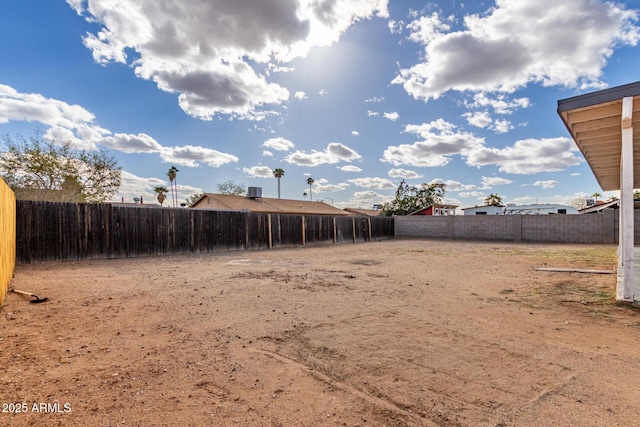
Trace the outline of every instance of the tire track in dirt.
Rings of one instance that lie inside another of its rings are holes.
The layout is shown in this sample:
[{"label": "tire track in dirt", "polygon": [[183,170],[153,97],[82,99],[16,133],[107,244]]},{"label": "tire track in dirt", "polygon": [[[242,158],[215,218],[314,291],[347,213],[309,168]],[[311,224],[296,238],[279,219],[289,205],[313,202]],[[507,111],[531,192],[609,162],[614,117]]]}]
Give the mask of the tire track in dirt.
[{"label": "tire track in dirt", "polygon": [[[250,352],[262,354],[285,364],[296,367],[312,377],[331,386],[377,407],[394,413],[404,418],[405,420],[414,422],[415,426],[434,427],[438,427],[438,425],[406,409],[400,407],[390,400],[370,395],[354,387],[342,382],[333,379],[329,376],[322,373],[304,364],[289,357],[276,352],[264,349],[254,348],[247,348]],[[405,424],[410,426],[414,424]]]}]

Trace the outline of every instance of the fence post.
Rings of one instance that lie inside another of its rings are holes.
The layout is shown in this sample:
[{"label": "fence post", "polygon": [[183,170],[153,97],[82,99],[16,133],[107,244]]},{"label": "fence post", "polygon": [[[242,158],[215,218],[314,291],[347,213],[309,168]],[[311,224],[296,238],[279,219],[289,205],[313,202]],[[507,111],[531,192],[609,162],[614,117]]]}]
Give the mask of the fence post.
[{"label": "fence post", "polygon": [[268,226],[268,249],[272,249],[272,229],[271,214],[268,214],[267,219],[268,223],[267,228]]},{"label": "fence post", "polygon": [[336,221],[336,217],[334,217],[332,218],[333,226],[333,243],[336,244],[337,242],[337,230]]},{"label": "fence post", "polygon": [[356,240],[356,232],[355,221],[355,217],[352,217],[352,233],[353,241],[355,244]]},{"label": "fence post", "polygon": [[303,214],[302,219],[302,246],[306,246],[306,224],[305,217]]},{"label": "fence post", "polygon": [[250,213],[245,213],[243,216],[244,220],[243,223],[245,231],[245,249],[246,251],[249,247],[249,217]]}]

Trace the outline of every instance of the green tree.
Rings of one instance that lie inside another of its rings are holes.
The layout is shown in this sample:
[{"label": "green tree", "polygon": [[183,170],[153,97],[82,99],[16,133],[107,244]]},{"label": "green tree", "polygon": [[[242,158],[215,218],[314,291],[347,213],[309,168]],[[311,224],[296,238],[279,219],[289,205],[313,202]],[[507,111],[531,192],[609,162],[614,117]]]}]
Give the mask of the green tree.
[{"label": "green tree", "polygon": [[313,178],[309,177],[306,181],[309,186],[310,190],[309,193],[310,201],[313,201],[312,194],[312,185],[315,181]]},{"label": "green tree", "polygon": [[602,196],[599,192],[595,192],[590,196],[593,197],[595,200],[597,204],[598,198]]},{"label": "green tree", "polygon": [[484,201],[485,205],[490,206],[501,206],[502,204],[502,197],[497,194],[493,193],[492,193],[484,199]]},{"label": "green tree", "polygon": [[72,148],[70,141],[60,144],[43,139],[39,133],[27,139],[20,135],[13,137],[7,135],[3,136],[2,150],[0,154],[0,173],[5,181],[14,191],[19,199],[41,200],[67,202],[81,202],[98,203],[110,200],[121,186],[121,170],[114,157],[102,150],[87,150]]},{"label": "green tree", "polygon": [[177,173],[180,171],[174,166],[172,166],[167,173],[168,178],[169,176],[172,199],[173,208],[174,206],[175,208],[178,202],[177,185]]},{"label": "green tree", "polygon": [[246,193],[246,187],[242,184],[236,184],[232,179],[221,184],[217,185],[218,192],[221,194],[244,196]]},{"label": "green tree", "polygon": [[285,172],[284,170],[280,168],[276,168],[273,172],[275,178],[276,177],[277,178],[278,186],[278,198],[279,200],[281,196],[280,185],[280,178],[284,176]]},{"label": "green tree", "polygon": [[382,213],[386,216],[401,215],[407,215],[434,204],[440,203],[444,197],[445,193],[445,183],[440,183],[422,184],[418,187],[408,185],[403,179],[396,191],[394,201],[384,204],[381,209]]},{"label": "green tree", "polygon": [[162,206],[167,197],[166,198],[166,193],[170,191],[165,187],[163,186],[155,186],[154,191],[157,195],[157,199],[158,201],[161,205]]}]

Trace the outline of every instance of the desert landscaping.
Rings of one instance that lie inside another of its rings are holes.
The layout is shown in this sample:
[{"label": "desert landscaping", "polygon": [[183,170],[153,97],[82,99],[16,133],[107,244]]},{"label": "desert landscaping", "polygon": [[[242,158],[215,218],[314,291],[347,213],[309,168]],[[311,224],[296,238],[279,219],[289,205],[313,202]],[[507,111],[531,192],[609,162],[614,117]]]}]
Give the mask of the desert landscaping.
[{"label": "desert landscaping", "polygon": [[15,289],[31,292],[48,301],[32,305],[28,296],[10,293],[0,311],[0,404],[0,426],[581,426],[633,426],[640,420],[640,310],[615,303],[615,274],[535,270],[540,267],[591,270],[614,270],[616,246],[552,245],[394,239],[376,242],[258,251],[225,252],[201,255],[18,265],[13,282]]}]

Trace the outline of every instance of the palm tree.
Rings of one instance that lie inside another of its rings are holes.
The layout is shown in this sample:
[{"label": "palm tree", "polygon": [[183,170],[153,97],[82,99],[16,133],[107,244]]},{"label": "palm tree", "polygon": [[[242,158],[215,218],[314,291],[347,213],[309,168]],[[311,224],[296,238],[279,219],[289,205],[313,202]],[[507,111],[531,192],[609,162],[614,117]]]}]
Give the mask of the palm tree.
[{"label": "palm tree", "polygon": [[306,202],[307,193],[305,192],[303,192],[303,196]]},{"label": "palm tree", "polygon": [[312,184],[316,181],[313,178],[309,177],[306,181],[310,188],[309,194],[310,198],[310,201],[312,201]]},{"label": "palm tree", "polygon": [[591,195],[595,200],[597,204],[598,198],[599,197],[603,196],[600,193],[596,192]]},{"label": "palm tree", "polygon": [[484,203],[485,201],[485,205],[492,206],[498,206],[502,204],[502,197],[497,194],[493,193],[491,194],[485,198]]},{"label": "palm tree", "polygon": [[167,174],[168,178],[169,176],[172,197],[173,207],[176,207],[177,202],[178,198],[177,191],[177,183],[176,179],[177,173],[179,170],[174,166],[172,166],[169,170]]},{"label": "palm tree", "polygon": [[167,187],[162,186],[158,186],[154,188],[154,192],[157,193],[157,199],[158,201],[161,205],[162,207],[164,201],[167,199],[166,194],[169,190],[165,188]]},{"label": "palm tree", "polygon": [[273,172],[274,177],[276,177],[278,181],[278,198],[279,200],[281,195],[280,186],[280,179],[283,175],[284,177],[285,172],[284,170],[280,168],[276,168]]}]

